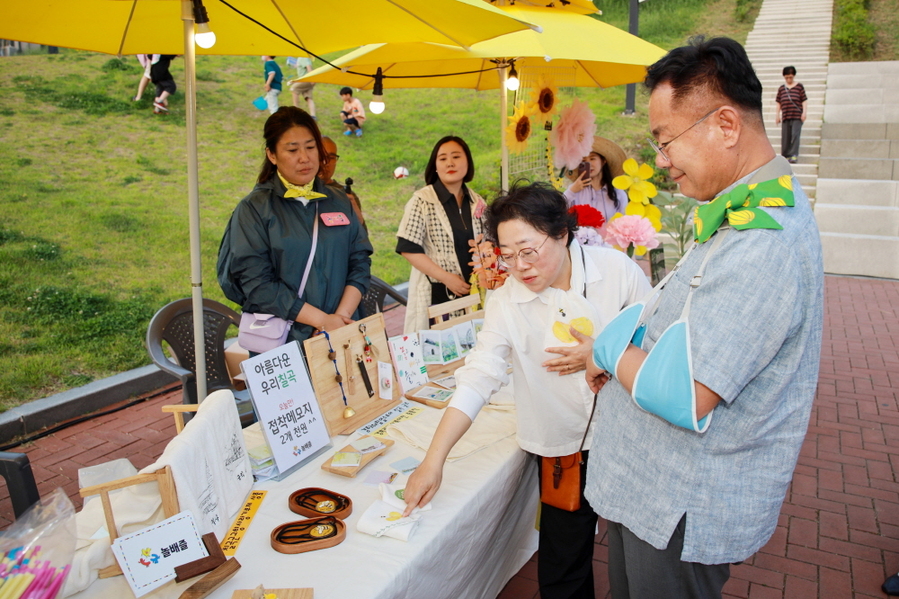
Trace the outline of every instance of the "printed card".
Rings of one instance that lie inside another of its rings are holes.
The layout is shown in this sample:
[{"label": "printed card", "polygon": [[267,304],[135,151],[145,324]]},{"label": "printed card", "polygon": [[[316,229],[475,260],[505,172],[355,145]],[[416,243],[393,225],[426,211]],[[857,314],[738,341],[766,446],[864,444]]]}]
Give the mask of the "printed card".
[{"label": "printed card", "polygon": [[455,391],[429,386],[424,386],[412,395],[415,397],[440,402],[447,402],[452,396]]},{"label": "printed card", "polygon": [[456,389],[456,380],[454,375],[450,375],[444,377],[431,380],[430,382],[447,389]]},{"label": "printed card", "polygon": [[415,470],[420,463],[420,460],[410,456],[390,464],[391,468],[398,470],[402,474],[408,475]]},{"label": "printed card", "polygon": [[333,457],[331,465],[335,467],[357,467],[361,464],[362,454],[355,452],[336,452]]},{"label": "printed card", "polygon": [[361,454],[371,453],[385,447],[385,446],[382,442],[375,438],[369,437],[365,437],[352,442],[351,446]]},{"label": "printed card", "polygon": [[403,393],[427,383],[428,379],[426,366],[422,358],[418,335],[401,335],[387,339],[399,382]]},{"label": "printed card", "polygon": [[140,597],[174,579],[176,567],[202,558],[208,555],[192,515],[189,511],[184,511],[156,524],[131,534],[119,537],[114,541],[112,549],[123,572],[136,597]]}]

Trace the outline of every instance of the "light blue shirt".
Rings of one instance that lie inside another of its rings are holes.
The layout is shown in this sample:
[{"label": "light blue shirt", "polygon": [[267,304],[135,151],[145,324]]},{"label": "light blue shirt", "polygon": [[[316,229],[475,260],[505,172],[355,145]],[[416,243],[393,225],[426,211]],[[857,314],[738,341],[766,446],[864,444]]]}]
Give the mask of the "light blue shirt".
[{"label": "light blue shirt", "polygon": [[[784,229],[732,230],[707,265],[701,285],[694,291],[689,320],[694,378],[722,397],[708,431],[703,434],[688,431],[640,409],[616,379],[608,382],[599,395],[599,415],[590,456],[585,494],[594,510],[604,518],[622,524],[657,549],[664,549],[683,514],[687,516],[682,561],[714,564],[743,561],[763,546],[772,535],[806,432],[817,383],[823,320],[823,271],[820,238],[807,197],[794,175],[795,208],[765,208]],[[680,316],[691,279],[712,244],[708,242],[695,249],[664,290],[658,311],[649,319],[644,349],[650,350],[665,329]],[[749,180],[751,174],[724,191]]]}]

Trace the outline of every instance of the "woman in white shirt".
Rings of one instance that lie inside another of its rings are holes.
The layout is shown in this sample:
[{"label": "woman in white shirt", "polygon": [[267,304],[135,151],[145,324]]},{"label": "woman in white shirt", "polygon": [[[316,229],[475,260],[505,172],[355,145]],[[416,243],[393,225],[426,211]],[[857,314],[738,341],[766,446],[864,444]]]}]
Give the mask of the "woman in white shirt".
[{"label": "woman in white shirt", "polygon": [[616,213],[623,213],[628,201],[626,193],[613,187],[612,182],[614,177],[624,174],[622,166],[627,156],[622,148],[608,139],[596,136],[593,141],[591,153],[583,159],[590,167],[589,172],[583,172],[564,192],[569,207],[576,205],[590,205],[602,214],[607,224]]},{"label": "woman in white shirt", "polygon": [[[410,478],[405,493],[407,512],[430,501],[440,486],[445,458],[493,394],[508,381],[507,368],[511,365],[518,426],[517,439],[521,448],[538,456],[555,457],[576,453],[587,429],[594,398],[580,372],[590,357],[592,338],[624,307],[638,300],[651,290],[645,275],[623,252],[605,248],[580,246],[573,238],[577,225],[561,193],[542,183],[514,188],[487,208],[487,235],[498,242],[502,260],[513,275],[488,300],[484,322],[476,347],[456,372],[457,390],[437,429],[425,459]],[[542,598],[593,597],[592,552],[597,518],[581,489],[581,509],[572,513],[543,504],[541,515],[538,574]],[[575,325],[586,334],[571,342],[569,325]],[[586,450],[593,435],[587,435]]]}]

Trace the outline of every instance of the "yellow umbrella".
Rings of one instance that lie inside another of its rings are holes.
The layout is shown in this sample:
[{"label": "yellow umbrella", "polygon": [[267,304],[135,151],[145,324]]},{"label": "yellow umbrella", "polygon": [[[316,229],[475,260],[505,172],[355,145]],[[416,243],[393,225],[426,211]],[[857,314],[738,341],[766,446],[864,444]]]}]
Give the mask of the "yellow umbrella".
[{"label": "yellow umbrella", "polygon": [[363,89],[371,89],[374,84],[373,76],[379,66],[385,76],[385,88],[415,88],[426,87],[463,88],[481,90],[499,88],[500,80],[490,71],[514,59],[516,68],[532,66],[575,67],[575,87],[608,87],[641,81],[645,77],[646,67],[662,57],[665,51],[653,44],[592,17],[544,8],[523,8],[516,6],[503,9],[510,15],[540,25],[542,32],[520,31],[474,44],[469,49],[429,43],[386,43],[366,45],[334,61],[336,68],[326,65],[305,76],[303,80],[341,84]]},{"label": "yellow umbrella", "polygon": [[[183,54],[185,61],[185,97],[188,161],[188,191],[191,270],[197,390],[199,399],[206,396],[206,376],[203,322],[203,304],[200,244],[195,72],[195,19],[198,27],[205,23],[217,35],[215,46],[199,49],[200,53],[222,55],[302,55],[299,45],[318,55],[365,43],[386,41],[409,42],[426,40],[467,46],[481,40],[531,26],[480,0],[342,0],[338,3],[307,0],[206,0],[206,7],[201,0],[0,0],[0,38],[121,55],[142,53]],[[346,21],[360,26],[340,28],[342,15],[350,15]]]},{"label": "yellow umbrella", "polygon": [[542,7],[571,12],[578,14],[590,14],[601,13],[595,6],[592,0],[487,0],[493,5],[502,7],[511,6],[519,6]]},{"label": "yellow umbrella", "polygon": [[[210,27],[217,35],[217,43],[211,49],[197,48],[197,54],[232,55],[302,55],[294,43],[321,54],[375,42],[391,41],[406,42],[425,41],[463,46],[529,27],[481,0],[342,0],[338,3],[304,0],[204,0]],[[144,53],[183,54],[184,38],[181,28],[182,2],[176,0],[1,0],[0,38],[122,55]],[[268,31],[257,23],[261,23],[276,33]]]},{"label": "yellow umbrella", "polygon": [[[380,67],[384,77],[384,88],[461,88],[481,90],[502,88],[508,69],[513,62],[517,69],[532,67],[573,67],[575,87],[608,87],[642,81],[647,67],[663,56],[665,51],[655,45],[592,17],[548,8],[516,6],[503,7],[504,12],[540,26],[543,32],[520,31],[475,44],[469,49],[429,43],[383,43],[364,46],[334,61],[334,66],[323,66],[301,79],[310,81],[333,83],[371,90],[376,82],[373,76]],[[507,188],[508,157],[503,140],[503,189]],[[502,127],[506,125],[506,94],[502,93]]]}]

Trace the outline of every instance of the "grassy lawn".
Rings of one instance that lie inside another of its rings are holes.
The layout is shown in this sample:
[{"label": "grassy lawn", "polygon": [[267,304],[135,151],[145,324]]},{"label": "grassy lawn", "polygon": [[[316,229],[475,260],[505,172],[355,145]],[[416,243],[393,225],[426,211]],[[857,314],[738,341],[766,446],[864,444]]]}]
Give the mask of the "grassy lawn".
[{"label": "grassy lawn", "polygon": [[[0,410],[150,362],[143,341],[149,318],[164,303],[190,295],[188,247],[184,99],[181,89],[171,100],[171,115],[152,114],[152,85],[141,102],[131,102],[141,73],[136,59],[62,50],[61,54],[0,58],[0,211]],[[396,229],[406,200],[422,183],[422,173],[433,142],[450,132],[465,137],[473,150],[477,176],[470,186],[491,199],[499,186],[499,93],[462,90],[386,90],[387,112],[369,118],[363,139],[344,138],[337,115],[340,105],[336,86],[321,84],[314,89],[321,129],[339,143],[338,178],[352,177],[363,204],[374,246],[373,273],[394,284],[408,279],[408,264],[393,252]],[[222,231],[235,204],[250,191],[263,158],[261,131],[266,115],[250,104],[261,93],[262,65],[258,57],[199,57],[198,62],[198,136],[204,295],[225,302],[215,279],[215,262]],[[695,33],[722,34],[745,40],[753,18],[737,24],[733,18],[736,0],[668,0],[641,4],[641,36],[668,49]],[[631,155],[640,156],[647,128],[644,93],[637,93],[637,115],[624,118],[624,87],[605,89],[566,90],[565,106],[573,95],[587,101],[597,116],[598,132],[621,143]],[[603,2],[605,21],[627,28],[627,0]],[[393,180],[392,170],[401,164],[411,171],[409,179]],[[173,75],[181,88],[184,65],[180,59],[173,62]],[[289,92],[283,93],[282,104],[291,102]]]}]

